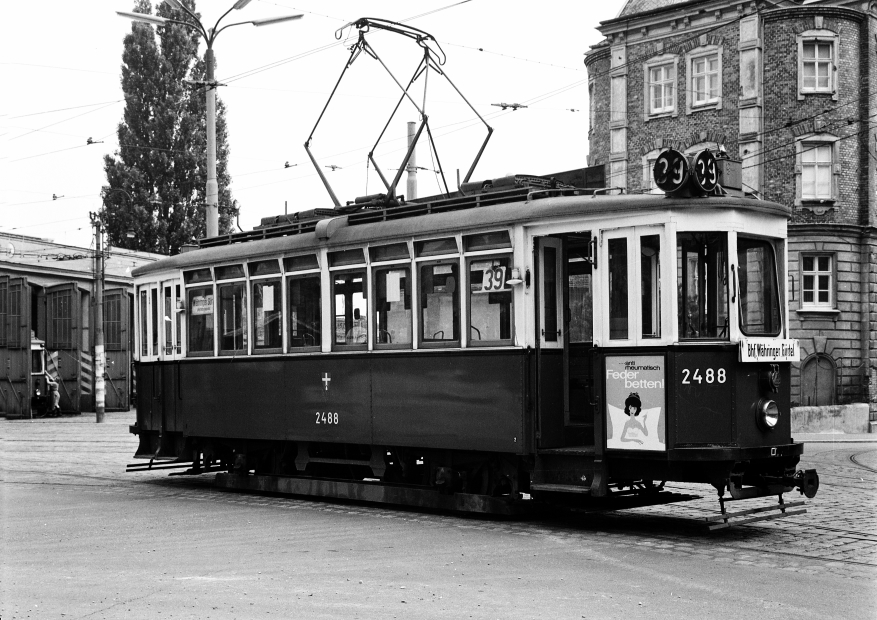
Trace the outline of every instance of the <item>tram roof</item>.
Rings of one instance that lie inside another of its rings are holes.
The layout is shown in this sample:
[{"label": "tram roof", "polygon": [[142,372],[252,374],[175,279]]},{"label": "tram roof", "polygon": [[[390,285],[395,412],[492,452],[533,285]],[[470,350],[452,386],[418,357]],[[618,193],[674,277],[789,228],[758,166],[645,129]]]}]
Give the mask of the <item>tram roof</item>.
[{"label": "tram roof", "polygon": [[316,230],[202,248],[174,256],[136,268],[131,275],[138,277],[154,273],[299,253],[324,247],[344,247],[385,242],[405,238],[456,233],[462,230],[479,230],[558,218],[583,217],[589,219],[605,216],[650,212],[693,211],[746,211],[787,218],[791,209],[777,203],[742,197],[712,197],[701,199],[667,197],[660,195],[579,195],[542,197],[524,201],[503,202],[482,207],[447,211],[385,221],[362,221],[361,212],[353,215],[343,215],[317,221]]}]

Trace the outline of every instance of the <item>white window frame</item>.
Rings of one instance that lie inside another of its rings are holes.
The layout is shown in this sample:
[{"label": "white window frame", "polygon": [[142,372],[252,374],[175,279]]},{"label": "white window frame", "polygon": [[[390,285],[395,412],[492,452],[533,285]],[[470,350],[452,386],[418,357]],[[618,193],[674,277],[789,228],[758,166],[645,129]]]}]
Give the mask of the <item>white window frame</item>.
[{"label": "white window frame", "polygon": [[[795,142],[796,156],[795,174],[796,178],[796,194],[795,205],[806,207],[815,205],[817,209],[826,209],[831,207],[838,199],[839,177],[840,173],[839,154],[840,143],[838,137],[830,134],[811,134],[800,138]],[[830,179],[829,193],[824,196],[804,196],[804,164],[805,153],[817,148],[830,146],[831,161],[824,165],[829,169]]]},{"label": "white window frame", "polygon": [[[837,33],[827,30],[810,30],[797,35],[798,57],[798,99],[804,99],[806,95],[821,94],[831,94],[833,100],[838,100],[837,85],[839,38]],[[812,44],[829,44],[831,48],[831,57],[825,61],[829,67],[828,85],[824,87],[819,87],[818,83],[814,86],[805,85],[804,65],[811,62],[817,64],[821,63],[819,59],[805,61],[804,54],[804,46]]]},{"label": "white window frame", "polygon": [[[688,90],[686,98],[687,105],[686,110],[687,114],[708,109],[722,109],[722,81],[723,75],[722,46],[703,46],[689,52],[686,56],[686,63]],[[696,101],[697,89],[694,83],[697,77],[704,76],[708,79],[712,72],[708,71],[703,74],[695,75],[695,65],[698,61],[705,60],[709,63],[709,59],[713,57],[716,59],[718,67],[715,73],[717,77],[717,89],[714,97],[708,97],[702,101]]]},{"label": "white window frame", "polygon": [[[644,76],[644,115],[646,119],[678,115],[678,80],[679,76],[678,65],[679,57],[674,55],[662,55],[643,64]],[[652,88],[651,71],[660,68],[664,69],[672,67],[673,78],[660,82],[665,85],[672,84],[673,90],[671,105],[658,108],[652,108]]]},{"label": "white window frame", "polygon": [[[800,258],[800,309],[805,310],[828,310],[836,308],[836,294],[835,290],[836,276],[835,268],[836,262],[836,255],[822,252],[802,252]],[[818,282],[820,276],[828,276],[828,302],[820,302],[818,296],[821,289]],[[809,302],[805,301],[804,295],[805,291],[805,278],[809,275],[814,277],[813,295],[813,300]],[[829,262],[828,269],[824,270],[819,269],[818,262],[820,258],[828,258]],[[807,257],[814,260],[814,270],[805,270],[804,261]]]},{"label": "white window frame", "polygon": [[663,191],[655,185],[653,173],[654,165],[658,157],[666,149],[661,148],[657,149],[653,149],[641,157],[642,165],[642,186],[643,193],[663,195]]},{"label": "white window frame", "polygon": [[[661,224],[649,224],[645,225],[601,230],[600,235],[600,258],[603,266],[598,275],[602,297],[601,302],[594,302],[601,307],[599,319],[595,317],[595,333],[599,324],[600,336],[594,335],[596,345],[606,347],[641,346],[657,346],[669,344],[674,337],[672,322],[670,318],[672,312],[671,293],[675,296],[675,286],[666,286],[670,276],[676,274],[671,272],[671,262],[675,270],[675,258],[668,259],[668,240],[673,236],[668,226]],[[609,301],[609,240],[623,238],[627,240],[627,258],[628,338],[611,339]],[[660,263],[660,270],[656,272],[658,276],[657,314],[660,335],[656,337],[646,337],[642,335],[641,269],[640,250],[643,236],[659,236],[663,259]]]}]

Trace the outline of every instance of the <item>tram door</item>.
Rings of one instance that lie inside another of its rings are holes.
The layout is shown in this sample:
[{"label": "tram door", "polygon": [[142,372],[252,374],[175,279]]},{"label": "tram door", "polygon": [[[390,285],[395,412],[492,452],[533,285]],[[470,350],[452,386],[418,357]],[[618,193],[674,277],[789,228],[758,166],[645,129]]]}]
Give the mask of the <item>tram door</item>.
[{"label": "tram door", "polygon": [[540,448],[549,448],[593,445],[593,410],[591,394],[593,358],[592,244],[589,232],[537,238],[538,361],[537,369],[539,420],[538,439]]}]

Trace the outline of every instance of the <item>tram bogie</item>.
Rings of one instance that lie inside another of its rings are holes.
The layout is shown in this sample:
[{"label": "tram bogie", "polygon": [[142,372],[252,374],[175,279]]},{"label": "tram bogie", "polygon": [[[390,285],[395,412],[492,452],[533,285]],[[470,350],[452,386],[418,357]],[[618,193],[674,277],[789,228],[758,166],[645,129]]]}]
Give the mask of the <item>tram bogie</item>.
[{"label": "tram bogie", "polygon": [[[737,498],[801,491],[811,497],[819,486],[815,472],[795,471],[803,448],[790,437],[789,365],[798,358],[797,342],[789,339],[784,270],[787,208],[750,198],[698,194],[684,197],[607,195],[571,188],[547,188],[535,177],[513,177],[496,191],[388,205],[348,206],[331,218],[322,212],[311,224],[301,219],[202,243],[203,248],[137,269],[138,418],[132,431],[141,437],[137,457],[189,464],[192,472],[223,470],[223,486],[250,475],[260,479],[242,487],[313,489],[316,494],[373,497],[370,484],[409,489],[384,493],[383,497],[410,497],[416,487],[437,495],[488,496],[514,503],[524,497],[603,497],[620,492],[653,495],[667,481],[702,483]],[[268,477],[334,482],[269,482]]]}]

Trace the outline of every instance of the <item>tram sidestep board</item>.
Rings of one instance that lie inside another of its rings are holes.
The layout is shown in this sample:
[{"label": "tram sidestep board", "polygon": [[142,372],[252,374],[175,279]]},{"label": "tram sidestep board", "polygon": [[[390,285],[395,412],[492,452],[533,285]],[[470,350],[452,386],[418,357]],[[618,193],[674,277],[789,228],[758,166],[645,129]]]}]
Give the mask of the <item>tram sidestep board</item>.
[{"label": "tram sidestep board", "polygon": [[220,473],[216,475],[214,483],[217,488],[240,491],[351,500],[459,512],[511,516],[525,514],[529,503],[504,497],[494,497],[486,495],[460,493],[446,494],[434,489],[388,485],[375,482],[359,482],[339,480]]}]

